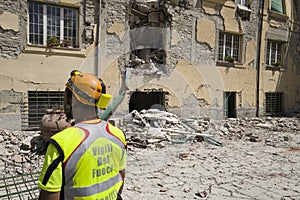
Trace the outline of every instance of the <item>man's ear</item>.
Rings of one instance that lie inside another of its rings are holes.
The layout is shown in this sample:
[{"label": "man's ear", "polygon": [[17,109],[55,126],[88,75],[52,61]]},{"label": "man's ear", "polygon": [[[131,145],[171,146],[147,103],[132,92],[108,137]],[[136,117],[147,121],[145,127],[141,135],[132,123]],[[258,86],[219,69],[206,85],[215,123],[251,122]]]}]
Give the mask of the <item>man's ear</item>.
[{"label": "man's ear", "polygon": [[72,92],[68,89],[66,88],[64,95],[64,112],[67,118],[67,120],[69,120],[73,119],[72,108]]}]

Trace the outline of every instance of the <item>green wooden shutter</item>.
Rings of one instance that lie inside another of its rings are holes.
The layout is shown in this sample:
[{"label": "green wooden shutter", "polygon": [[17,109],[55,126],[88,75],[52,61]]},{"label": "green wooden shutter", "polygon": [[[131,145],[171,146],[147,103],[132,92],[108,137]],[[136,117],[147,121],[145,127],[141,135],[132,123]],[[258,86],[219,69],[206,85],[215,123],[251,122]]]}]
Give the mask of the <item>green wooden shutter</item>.
[{"label": "green wooden shutter", "polygon": [[283,13],[283,7],[282,0],[271,0],[271,11],[277,12],[279,13]]}]

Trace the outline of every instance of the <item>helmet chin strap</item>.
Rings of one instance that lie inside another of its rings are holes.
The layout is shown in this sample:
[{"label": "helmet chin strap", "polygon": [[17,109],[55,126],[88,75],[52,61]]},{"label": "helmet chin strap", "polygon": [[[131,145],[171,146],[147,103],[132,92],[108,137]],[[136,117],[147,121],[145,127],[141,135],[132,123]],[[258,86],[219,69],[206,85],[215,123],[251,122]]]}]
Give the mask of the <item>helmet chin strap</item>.
[{"label": "helmet chin strap", "polygon": [[69,120],[73,119],[72,110],[72,106],[69,104],[68,103],[65,107],[65,114],[67,118],[67,120]]},{"label": "helmet chin strap", "polygon": [[65,90],[64,99],[64,112],[66,116],[68,122],[69,121],[73,119],[72,108],[72,95],[73,95],[70,89],[66,88]]}]

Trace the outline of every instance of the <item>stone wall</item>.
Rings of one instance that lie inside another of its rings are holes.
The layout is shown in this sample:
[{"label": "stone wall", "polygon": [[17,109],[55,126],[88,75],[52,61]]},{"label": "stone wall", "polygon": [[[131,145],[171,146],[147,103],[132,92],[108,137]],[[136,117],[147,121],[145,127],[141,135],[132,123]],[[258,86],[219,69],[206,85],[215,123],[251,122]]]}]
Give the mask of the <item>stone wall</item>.
[{"label": "stone wall", "polygon": [[0,91],[0,113],[20,113],[20,106],[23,102],[23,97],[22,93],[13,91],[14,90],[4,90]]},{"label": "stone wall", "polygon": [[22,93],[13,91],[14,90],[3,90],[1,91],[0,92],[0,129],[13,130],[21,130],[21,107],[23,99],[23,97]]}]

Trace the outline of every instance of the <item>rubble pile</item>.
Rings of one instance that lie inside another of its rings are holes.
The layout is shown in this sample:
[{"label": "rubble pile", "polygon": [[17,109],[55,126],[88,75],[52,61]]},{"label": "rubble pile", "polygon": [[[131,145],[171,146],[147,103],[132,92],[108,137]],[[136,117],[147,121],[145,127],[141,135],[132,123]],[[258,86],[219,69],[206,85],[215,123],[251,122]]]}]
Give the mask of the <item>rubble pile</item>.
[{"label": "rubble pile", "polygon": [[40,168],[42,162],[40,156],[32,149],[36,147],[37,141],[41,141],[41,136],[38,132],[32,131],[25,131],[27,132],[20,131],[16,131],[0,130],[0,148],[1,152],[0,159],[0,176],[11,174],[11,175],[16,174],[21,174],[30,172]]},{"label": "rubble pile", "polygon": [[[262,142],[266,145],[274,147],[289,148],[292,150],[300,150],[300,118],[275,118],[271,117],[259,118],[231,118],[224,120],[214,120],[206,116],[202,116],[198,118],[181,119],[176,115],[172,113],[155,109],[138,111],[134,111],[122,118],[110,119],[110,121],[123,130],[127,138],[129,151],[135,148],[163,148],[167,145],[187,143],[207,142],[217,146],[224,145],[230,141],[237,142],[241,140],[247,142]],[[41,142],[42,138],[40,131],[16,131],[0,130],[0,148],[1,152],[0,159],[0,175],[20,173],[28,172],[40,168],[43,160],[43,156],[41,156],[41,152],[36,151],[40,145],[46,145]]]},{"label": "rubble pile", "polygon": [[137,147],[163,147],[167,144],[189,142],[187,141],[196,142],[202,141],[206,138],[214,139],[220,142],[223,140],[239,140],[241,139],[252,142],[265,142],[266,145],[277,147],[283,147],[291,145],[300,147],[300,125],[299,127],[300,122],[299,118],[275,118],[271,117],[261,118],[231,118],[224,120],[214,120],[209,117],[205,116],[195,119],[181,119],[177,116],[171,113],[154,109],[150,109],[148,110],[144,110],[139,113],[135,111],[125,118],[123,118],[120,128],[124,131],[127,137],[128,144]]}]

